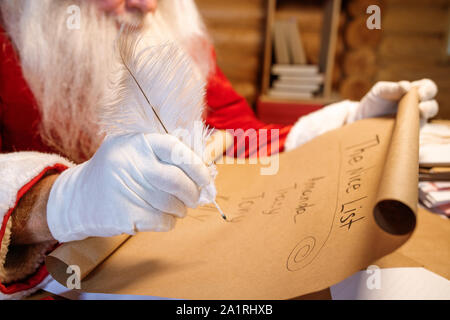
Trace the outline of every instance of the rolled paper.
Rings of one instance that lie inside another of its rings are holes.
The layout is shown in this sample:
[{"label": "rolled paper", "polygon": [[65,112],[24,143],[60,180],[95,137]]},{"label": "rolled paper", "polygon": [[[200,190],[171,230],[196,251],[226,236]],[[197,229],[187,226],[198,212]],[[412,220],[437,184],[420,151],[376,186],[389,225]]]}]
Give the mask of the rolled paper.
[{"label": "rolled paper", "polygon": [[394,234],[407,234],[415,228],[418,197],[419,146],[419,127],[420,115],[418,106],[419,100],[417,89],[413,88],[399,101],[397,116],[388,153],[384,165],[384,169],[378,192],[374,215],[376,221],[381,228],[387,232]]}]

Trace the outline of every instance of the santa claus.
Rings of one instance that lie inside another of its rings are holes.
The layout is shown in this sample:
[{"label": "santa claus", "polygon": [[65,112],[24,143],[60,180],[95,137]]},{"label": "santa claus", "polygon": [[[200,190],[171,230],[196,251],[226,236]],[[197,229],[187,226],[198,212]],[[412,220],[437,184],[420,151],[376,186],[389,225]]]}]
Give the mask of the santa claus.
[{"label": "santa claus", "polygon": [[[342,101],[301,118],[292,127],[259,122],[243,97],[237,94],[215,62],[214,50],[193,0],[1,0],[0,5],[0,144],[2,153],[0,157],[0,298],[22,298],[50,279],[43,263],[44,256],[59,243],[83,239],[90,236],[111,236],[124,233],[133,234],[138,231],[167,231],[174,227],[176,219],[184,217],[187,207],[195,207],[198,203],[201,188],[210,183],[209,171],[201,161],[192,164],[174,163],[166,156],[175,146],[189,158],[197,156],[173,136],[160,134],[136,134],[105,140],[99,130],[97,109],[104,99],[108,88],[108,76],[114,63],[113,44],[121,24],[134,24],[155,43],[173,41],[192,57],[197,75],[207,82],[205,122],[216,129],[279,129],[279,151],[292,149],[320,134],[356,120],[395,112],[398,100],[414,85],[419,88],[421,116],[426,119],[436,114],[438,106],[434,98],[438,88],[429,80],[377,83],[360,102]],[[68,21],[74,13],[79,15],[74,27]],[[247,148],[243,154],[248,157],[252,151]]]}]

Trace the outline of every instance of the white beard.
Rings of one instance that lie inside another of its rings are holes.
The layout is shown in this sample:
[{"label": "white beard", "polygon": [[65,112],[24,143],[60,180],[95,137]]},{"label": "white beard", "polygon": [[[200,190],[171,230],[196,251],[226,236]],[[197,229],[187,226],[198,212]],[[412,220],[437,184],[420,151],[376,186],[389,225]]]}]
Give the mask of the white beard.
[{"label": "white beard", "polygon": [[[1,0],[0,8],[5,26],[19,55],[23,74],[38,104],[41,116],[40,134],[44,142],[61,154],[78,163],[90,158],[103,140],[98,124],[98,108],[108,100],[108,90],[115,90],[109,86],[111,73],[115,69],[117,61],[113,51],[113,46],[118,30],[117,18],[100,12],[92,1],[56,0]],[[192,0],[160,0],[156,13],[147,15],[142,21],[141,30],[144,34],[145,44],[157,44],[175,41],[193,57],[199,77],[206,79],[212,64],[210,43],[203,24]],[[80,29],[67,29],[68,12],[67,8],[75,3],[80,7]],[[135,20],[135,16],[120,17],[126,21]]]}]

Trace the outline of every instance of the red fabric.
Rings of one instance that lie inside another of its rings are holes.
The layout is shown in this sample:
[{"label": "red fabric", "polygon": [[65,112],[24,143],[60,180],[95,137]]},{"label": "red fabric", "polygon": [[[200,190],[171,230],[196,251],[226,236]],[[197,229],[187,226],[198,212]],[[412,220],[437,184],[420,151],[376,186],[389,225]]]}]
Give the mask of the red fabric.
[{"label": "red fabric", "polygon": [[[256,130],[256,136],[257,142],[252,149],[244,145],[243,135],[235,134],[234,155],[240,157],[255,156],[257,151],[255,148],[266,146],[264,143],[260,143],[259,134],[264,129],[269,131],[273,129],[279,130],[279,135],[278,140],[279,146],[275,149],[273,153],[283,150],[286,138],[292,126],[291,125],[267,124],[257,119],[253,111],[244,98],[234,91],[230,82],[217,65],[214,71],[209,79],[206,94],[207,110],[206,123],[212,127],[219,129],[228,129],[234,130],[241,129],[245,132],[248,130]],[[271,133],[267,134],[267,150],[269,156],[271,153],[271,144],[275,142],[271,138]]]},{"label": "red fabric", "polygon": [[291,124],[297,121],[301,117],[318,110],[323,108],[324,104],[310,103],[286,102],[281,102],[267,101],[260,99],[257,103],[257,111],[259,118],[263,121],[269,119],[274,122],[281,124]]},{"label": "red fabric", "polygon": [[[56,170],[59,172],[61,172],[68,168],[61,164],[56,164],[56,165],[47,167],[36,176],[32,179],[19,190],[17,194],[16,201],[13,207],[11,207],[3,218],[2,225],[0,231],[0,246],[4,238],[5,233],[7,224],[12,213],[16,207],[19,201],[25,193],[29,190],[43,177],[45,173],[51,170]],[[37,285],[44,280],[44,279],[48,274],[44,264],[37,271],[37,272],[21,282],[8,285],[0,284],[0,291],[4,294],[12,294],[19,291],[27,290]]]},{"label": "red fabric", "polygon": [[23,78],[19,62],[11,43],[8,37],[0,26],[0,129],[1,131],[0,144],[2,152],[25,151],[30,151],[51,152],[52,150],[44,145],[38,133],[38,127],[40,119],[38,110],[33,96],[27,84]]}]

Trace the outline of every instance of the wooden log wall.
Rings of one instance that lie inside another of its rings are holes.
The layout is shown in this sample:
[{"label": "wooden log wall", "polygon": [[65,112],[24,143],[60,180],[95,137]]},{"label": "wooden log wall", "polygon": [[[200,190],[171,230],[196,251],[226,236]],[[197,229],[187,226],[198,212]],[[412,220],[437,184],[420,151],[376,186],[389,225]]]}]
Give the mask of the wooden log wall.
[{"label": "wooden log wall", "polygon": [[344,56],[340,63],[344,73],[339,85],[339,93],[343,99],[360,100],[376,81],[377,63],[376,51],[381,41],[381,30],[366,28],[366,22],[367,18],[366,9],[369,5],[374,4],[382,7],[383,2],[380,0],[351,0],[344,2],[343,8],[346,12],[348,17],[344,28],[345,48]]},{"label": "wooden log wall", "polygon": [[375,80],[389,80],[393,81],[404,80],[413,80],[425,78],[430,78],[437,83],[439,91],[437,97],[440,108],[438,118],[450,119],[450,61],[445,54],[446,43],[450,25],[450,0],[384,0],[385,6],[381,13],[382,17],[382,39],[377,54],[378,69]]},{"label": "wooden log wall", "polygon": [[[449,29],[449,0],[347,0],[345,8],[350,18],[347,22],[345,33],[346,51],[343,66],[345,76],[340,85],[340,93],[342,97],[357,100],[377,81],[383,80],[387,81],[414,80],[429,78],[437,83],[439,90],[437,98],[440,108],[438,118],[450,119],[450,68],[449,59],[445,57],[446,40]],[[381,9],[381,30],[377,32],[365,28],[365,22],[368,16],[365,11],[369,4],[378,4]]]},{"label": "wooden log wall", "polygon": [[218,63],[225,74],[232,83],[235,90],[244,96],[251,105],[256,101],[261,81],[261,75],[264,44],[266,9],[266,0],[195,0],[212,37],[216,50]]}]

